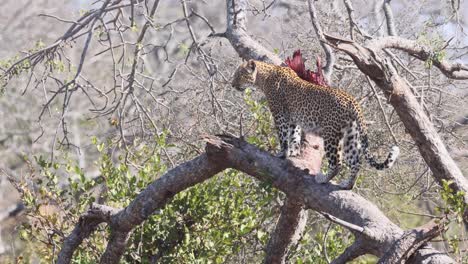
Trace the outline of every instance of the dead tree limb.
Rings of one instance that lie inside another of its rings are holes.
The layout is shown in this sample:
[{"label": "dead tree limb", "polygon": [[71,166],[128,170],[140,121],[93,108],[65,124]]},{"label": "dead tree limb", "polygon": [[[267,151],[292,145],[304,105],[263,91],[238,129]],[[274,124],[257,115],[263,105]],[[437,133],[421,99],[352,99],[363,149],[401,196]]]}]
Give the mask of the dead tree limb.
[{"label": "dead tree limb", "polygon": [[[222,35],[227,38],[239,55],[241,57],[245,59],[254,59],[267,61],[278,64],[282,61],[276,56],[267,50],[261,45],[250,37],[247,32],[246,21],[247,20],[245,11],[247,6],[246,0],[227,0],[227,28],[226,33]],[[360,255],[360,251],[358,255],[349,253],[345,259],[348,260],[352,256],[356,257]],[[357,243],[356,247],[361,247],[363,246]]]},{"label": "dead tree limb", "polygon": [[207,155],[204,154],[184,163],[169,171],[162,177],[155,181],[139,194],[135,200],[128,206],[124,209],[117,212],[108,213],[102,206],[93,205],[89,212],[83,215],[73,231],[65,240],[62,248],[58,256],[57,263],[70,263],[72,255],[83,239],[87,237],[93,232],[100,223],[106,222],[109,226],[111,230],[111,237],[107,245],[106,250],[101,259],[101,263],[117,263],[125,251],[126,243],[129,235],[133,228],[140,224],[156,211],[155,210],[164,206],[175,194],[207,179],[226,168],[218,164],[211,162]]},{"label": "dead tree limb", "polygon": [[[280,216],[273,232],[270,236],[270,239],[266,249],[266,254],[264,263],[285,263],[289,249],[293,247],[297,244],[301,237],[307,222],[308,216],[303,204],[294,199],[287,197],[285,200],[281,210]],[[293,165],[302,169],[307,169],[310,173],[314,175],[320,172],[321,162],[323,154],[323,140],[318,136],[310,133],[305,135],[304,141],[301,145],[301,155],[290,159]]]},{"label": "dead tree limb", "polygon": [[272,52],[268,50],[250,37],[247,32],[246,23],[246,15],[245,11],[248,7],[248,3],[243,0],[226,0],[227,4],[227,29],[225,33],[221,35],[228,39],[241,58],[248,60],[248,59],[252,59],[264,61],[279,65],[280,65],[284,62]]},{"label": "dead tree limb", "polygon": [[[284,192],[289,198],[297,200],[304,204],[306,208],[331,215],[343,221],[362,228],[366,232],[358,232],[351,230],[355,235],[363,254],[368,253],[381,256],[405,233],[393,223],[372,203],[353,192],[339,190],[338,186],[331,184],[322,185],[316,184],[314,179],[303,170],[290,165],[291,161],[283,160],[277,161],[268,158],[269,154],[245,142],[235,139],[226,137],[218,138],[208,137],[207,153],[218,162],[232,162],[229,166],[242,171],[262,181],[270,182],[275,187]],[[437,254],[435,250],[431,253],[425,252],[424,256],[414,259],[415,262],[424,261],[436,261],[433,263],[452,263],[452,259],[442,253]],[[444,256],[443,259],[437,259],[436,256]]]},{"label": "dead tree limb", "polygon": [[266,250],[266,255],[264,261],[265,264],[276,263],[274,264],[286,263],[286,258],[288,254],[289,248],[293,247],[300,239],[307,223],[307,212],[304,208],[303,204],[292,199],[286,198],[281,208],[280,216],[273,232],[270,237]]},{"label": "dead tree limb", "polygon": [[[289,196],[284,202],[280,216],[267,246],[266,251],[265,263],[284,263],[288,252],[289,248],[298,242],[307,221],[307,214],[304,210],[302,205]],[[269,51],[249,36],[247,32],[246,22],[247,20],[245,11],[248,6],[246,1],[242,0],[227,0],[227,27],[226,32],[222,35],[227,38],[240,57],[247,59],[253,59],[265,61],[279,65],[283,63],[281,59],[273,53]],[[305,136],[308,143],[302,145],[301,156],[292,160],[295,165],[301,168],[306,169],[313,173],[320,171],[322,155],[320,150],[323,150],[323,142],[317,137],[309,134]]]},{"label": "dead tree limb", "polygon": [[389,36],[396,36],[396,30],[394,18],[392,10],[390,4],[391,0],[384,0],[383,6],[383,10],[386,18],[387,32]]},{"label": "dead tree limb", "polygon": [[[340,190],[338,186],[331,184],[317,184],[312,176],[302,169],[292,166],[291,161],[279,159],[240,139],[225,136],[221,137],[210,136],[205,138],[207,142],[206,153],[199,156],[174,168],[148,186],[128,207],[118,210],[103,206],[93,206],[88,213],[84,214],[73,231],[64,242],[57,263],[70,263],[72,255],[82,241],[90,235],[100,223],[107,223],[111,231],[111,236],[107,246],[106,253],[101,258],[101,263],[117,263],[125,251],[126,241],[132,230],[166,204],[176,194],[211,177],[226,168],[233,168],[246,173],[262,181],[271,183],[275,187],[284,192],[288,197],[297,201],[307,208],[326,213],[351,224],[364,228],[366,232],[362,233],[353,231],[359,244],[352,247],[360,249],[359,254],[369,253],[378,256],[383,256],[392,245],[403,235],[404,231],[389,220],[374,204],[353,192]],[[437,251],[428,245],[423,251],[417,250],[411,260],[415,263],[425,261],[432,263],[453,263],[452,259],[443,253]],[[350,260],[357,255],[347,250]]]},{"label": "dead tree limb", "polygon": [[331,84],[331,77],[333,70],[333,69],[335,62],[335,56],[332,49],[326,44],[326,40],[324,36],[323,32],[317,13],[314,2],[314,0],[308,0],[308,4],[309,12],[311,19],[313,27],[320,42],[320,44],[325,53],[326,57],[326,63],[323,70],[324,72],[325,77],[328,84]]},{"label": "dead tree limb", "polygon": [[378,264],[400,264],[407,263],[408,260],[418,248],[440,234],[444,229],[448,221],[444,220],[436,219],[420,227],[411,230],[405,231],[403,235],[393,244],[383,256],[379,259]]},{"label": "dead tree limb", "polygon": [[[461,171],[449,154],[443,142],[437,132],[434,126],[427,116],[408,85],[399,75],[389,58],[385,58],[381,55],[384,48],[393,48],[402,50],[422,60],[431,58],[430,56],[433,52],[427,47],[420,45],[413,41],[397,37],[389,37],[381,38],[371,42],[367,47],[365,47],[353,41],[326,35],[326,38],[333,47],[346,53],[351,57],[360,70],[375,82],[385,94],[388,100],[398,114],[406,129],[410,134],[418,147],[421,154],[437,182],[441,185],[443,180],[452,181],[451,187],[456,191],[463,191],[465,203],[468,203],[468,181],[463,175]],[[450,78],[468,78],[467,66],[464,65],[455,67],[460,70],[453,71],[454,67],[451,63],[443,61],[438,61],[433,64]],[[468,214],[465,212],[465,222],[468,222]]]}]

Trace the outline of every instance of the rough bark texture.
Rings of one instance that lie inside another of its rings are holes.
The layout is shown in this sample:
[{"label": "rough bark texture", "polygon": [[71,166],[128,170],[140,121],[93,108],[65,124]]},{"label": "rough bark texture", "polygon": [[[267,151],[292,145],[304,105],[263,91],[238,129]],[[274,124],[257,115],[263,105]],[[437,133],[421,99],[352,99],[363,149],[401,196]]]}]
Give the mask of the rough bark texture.
[{"label": "rough bark texture", "polygon": [[[374,204],[353,192],[340,190],[338,186],[331,184],[317,184],[312,177],[301,169],[291,166],[290,161],[284,160],[278,161],[268,153],[237,139],[225,137],[221,139],[212,137],[208,140],[207,151],[208,155],[219,162],[227,162],[229,166],[244,172],[262,181],[271,182],[273,186],[284,192],[290,198],[301,202],[309,209],[329,214],[346,222],[363,228],[365,232],[359,233],[352,230],[360,244],[363,252],[381,256],[404,234],[403,230],[390,221]],[[427,252],[419,257],[414,259],[415,263],[426,261],[433,263],[453,263],[453,260],[446,255],[432,249],[432,253]],[[438,260],[436,256],[444,256]]]},{"label": "rough bark texture", "polygon": [[[332,263],[344,263],[366,253],[382,257],[405,236],[405,232],[391,221],[372,203],[355,193],[341,190],[333,184],[317,184],[309,173],[292,165],[292,161],[279,159],[241,140],[230,137],[207,137],[206,153],[174,168],[150,185],[127,207],[117,212],[85,214],[72,233],[65,241],[57,263],[69,263],[73,252],[83,239],[90,235],[99,223],[106,222],[111,230],[111,235],[106,251],[102,256],[101,263],[118,262],[124,252],[127,240],[133,228],[146,219],[158,209],[163,207],[175,194],[203,181],[228,168],[234,168],[271,184],[285,193],[290,201],[288,205],[294,204],[291,209],[283,208],[292,218],[288,222],[299,219],[299,205],[333,216],[335,222],[340,223],[354,233],[356,242]],[[466,180],[448,155],[446,150],[431,124],[404,83],[389,63],[382,60],[379,56],[363,47],[348,41],[334,41],[328,37],[327,40],[333,43],[336,48],[343,50],[350,54],[361,71],[368,75],[386,92],[390,100],[418,145],[423,156],[437,179],[455,179],[455,186],[460,190],[468,190]],[[217,36],[226,36],[241,58],[262,60],[281,65],[283,61],[247,35],[245,10],[248,8],[246,0],[227,0],[227,31]],[[409,263],[454,263],[451,258],[427,245],[415,251]],[[445,73],[455,78],[464,77],[465,69],[443,62],[434,62],[435,66],[445,69]],[[289,243],[287,239],[280,243],[287,247]],[[279,228],[273,235],[280,233]],[[420,56],[426,55],[415,51]],[[288,234],[295,233],[288,230]]]},{"label": "rough bark texture", "polygon": [[[307,213],[304,211],[303,206],[294,199],[288,197],[284,202],[280,217],[273,233],[270,238],[266,251],[265,263],[284,263],[289,248],[298,242],[300,238],[307,221]],[[252,59],[264,61],[279,65],[283,64],[283,61],[277,56],[266,49],[248,35],[246,25],[246,15],[245,11],[248,6],[246,1],[239,1],[227,0],[227,28],[223,36],[227,38],[240,57],[247,60]],[[294,165],[301,168],[306,169],[315,174],[320,168],[322,157],[323,143],[320,138],[309,133],[306,137],[306,144],[302,144],[302,152],[300,157],[291,159]],[[329,75],[331,73],[333,62],[333,58],[329,58],[326,64],[330,66]],[[322,32],[317,31],[317,35]]]},{"label": "rough bark texture", "polygon": [[[352,41],[349,41],[327,35],[327,40],[336,48],[343,51],[352,57],[355,63],[361,71],[372,79],[382,90],[385,94],[418,147],[421,155],[431,170],[434,177],[440,185],[444,179],[453,181],[452,188],[457,191],[464,191],[464,195],[465,203],[468,203],[468,181],[463,175],[461,171],[449,154],[445,146],[432,123],[427,116],[408,85],[399,75],[389,59],[385,59],[379,55],[383,48],[397,48],[408,52],[409,54],[419,58],[425,58],[426,54],[430,53],[428,48],[417,44],[417,43],[397,37],[389,37],[371,42],[368,47],[364,47]],[[450,77],[454,75],[461,77],[466,72],[460,71],[452,71],[453,67],[447,62],[442,61],[433,64],[437,67],[445,74]],[[466,214],[465,221],[467,221],[468,214]]]},{"label": "rough bark texture", "polygon": [[294,246],[299,241],[301,237],[307,222],[307,212],[301,203],[291,199],[286,198],[281,209],[281,213],[275,228],[274,232],[270,235],[270,239],[266,249],[266,254],[264,262],[265,264],[280,263],[286,263],[286,258],[290,247]]},{"label": "rough bark texture", "polygon": [[252,59],[259,60],[279,65],[283,64],[282,60],[272,52],[268,50],[250,37],[247,32],[246,25],[246,15],[245,11],[248,7],[247,1],[240,1],[226,0],[227,6],[227,27],[226,32],[222,35],[227,38],[240,57],[247,60]]},{"label": "rough bark texture", "polygon": [[[175,194],[203,181],[213,176],[222,170],[228,168],[234,168],[246,173],[264,182],[268,182],[286,194],[290,198],[303,204],[306,208],[329,214],[343,221],[362,228],[362,232],[357,232],[355,228],[350,230],[356,235],[356,241],[353,252],[348,252],[348,258],[340,257],[344,262],[356,257],[356,251],[360,254],[369,253],[378,256],[383,256],[390,247],[403,235],[404,231],[389,220],[374,204],[353,192],[340,190],[338,186],[331,184],[317,184],[312,176],[303,170],[293,166],[290,161],[279,159],[242,140],[230,137],[206,137],[207,142],[206,153],[176,167],[151,184],[126,208],[119,210],[104,206],[94,205],[89,212],[84,214],[73,231],[65,241],[60,253],[57,263],[70,263],[71,257],[79,244],[95,230],[96,226],[100,223],[106,222],[111,230],[111,236],[106,250],[101,259],[101,263],[117,263],[125,251],[126,241],[132,229],[146,219],[158,209],[162,208]],[[414,263],[454,263],[451,258],[427,245],[424,249],[417,249],[411,260]]]},{"label": "rough bark texture", "polygon": [[189,187],[204,181],[226,168],[210,161],[205,153],[204,154],[184,163],[169,171],[162,177],[155,181],[139,194],[131,204],[125,208],[116,212],[110,209],[101,209],[104,207],[97,205],[93,205],[89,212],[80,218],[80,220],[73,231],[66,239],[57,259],[57,263],[70,263],[71,258],[73,253],[82,240],[90,235],[100,223],[107,222],[111,229],[111,236],[107,246],[106,250],[101,259],[101,263],[117,263],[125,251],[127,239],[132,229],[153,214],[156,209],[161,208],[177,193]]},{"label": "rough bark texture", "polygon": [[[307,212],[304,208],[303,204],[293,199],[286,198],[282,207],[280,216],[267,246],[266,251],[265,263],[285,263],[289,248],[295,246],[301,237],[307,222]],[[320,171],[323,152],[323,140],[318,136],[311,133],[305,135],[304,142],[301,146],[301,155],[290,159],[293,165],[299,168],[309,170],[310,174],[315,175]]]},{"label": "rough bark texture", "polygon": [[408,259],[412,256],[415,251],[424,244],[440,234],[443,230],[448,221],[442,221],[439,219],[430,222],[421,227],[406,231],[387,251],[383,256],[379,259],[378,264],[392,264],[407,263]]}]

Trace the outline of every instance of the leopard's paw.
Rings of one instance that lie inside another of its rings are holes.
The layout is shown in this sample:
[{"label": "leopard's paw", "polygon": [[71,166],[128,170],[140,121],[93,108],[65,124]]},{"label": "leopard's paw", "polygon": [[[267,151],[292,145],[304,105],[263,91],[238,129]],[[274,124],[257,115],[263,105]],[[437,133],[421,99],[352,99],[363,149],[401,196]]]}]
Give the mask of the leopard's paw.
[{"label": "leopard's paw", "polygon": [[287,156],[285,151],[281,151],[274,156],[281,159],[285,159]]},{"label": "leopard's paw", "polygon": [[347,180],[343,180],[339,185],[340,189],[345,190],[349,190],[353,189],[354,185],[354,182],[349,179],[345,179]]}]

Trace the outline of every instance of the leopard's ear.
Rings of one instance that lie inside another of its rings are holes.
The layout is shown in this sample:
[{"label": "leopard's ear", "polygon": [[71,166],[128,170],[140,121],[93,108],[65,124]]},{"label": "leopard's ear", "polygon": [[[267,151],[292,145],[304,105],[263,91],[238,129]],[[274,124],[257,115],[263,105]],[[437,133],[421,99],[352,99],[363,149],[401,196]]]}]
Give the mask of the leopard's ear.
[{"label": "leopard's ear", "polygon": [[246,68],[249,73],[253,73],[254,72],[256,68],[256,64],[254,60],[250,60],[247,62],[247,66]]}]

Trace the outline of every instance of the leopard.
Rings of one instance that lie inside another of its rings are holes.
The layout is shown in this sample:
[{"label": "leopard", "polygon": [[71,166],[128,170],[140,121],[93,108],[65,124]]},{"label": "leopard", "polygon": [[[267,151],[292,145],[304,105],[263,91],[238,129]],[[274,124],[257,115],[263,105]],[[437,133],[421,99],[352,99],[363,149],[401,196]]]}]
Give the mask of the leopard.
[{"label": "leopard", "polygon": [[239,91],[244,91],[248,88],[259,89],[264,95],[273,118],[279,141],[280,149],[278,156],[282,158],[294,157],[300,155],[304,133],[319,131],[319,135],[323,140],[325,155],[328,162],[328,169],[325,174],[321,172],[315,175],[315,182],[322,184],[330,182],[342,169],[343,159],[350,172],[350,176],[339,183],[339,189],[350,190],[354,188],[361,166],[363,156],[371,166],[378,170],[382,170],[392,167],[400,153],[399,146],[392,146],[385,161],[379,163],[370,151],[366,125],[361,107],[356,99],[345,91],[341,89],[323,85],[318,85],[301,79],[291,68],[255,60],[249,60],[242,63],[235,72],[231,83],[232,87]]}]

